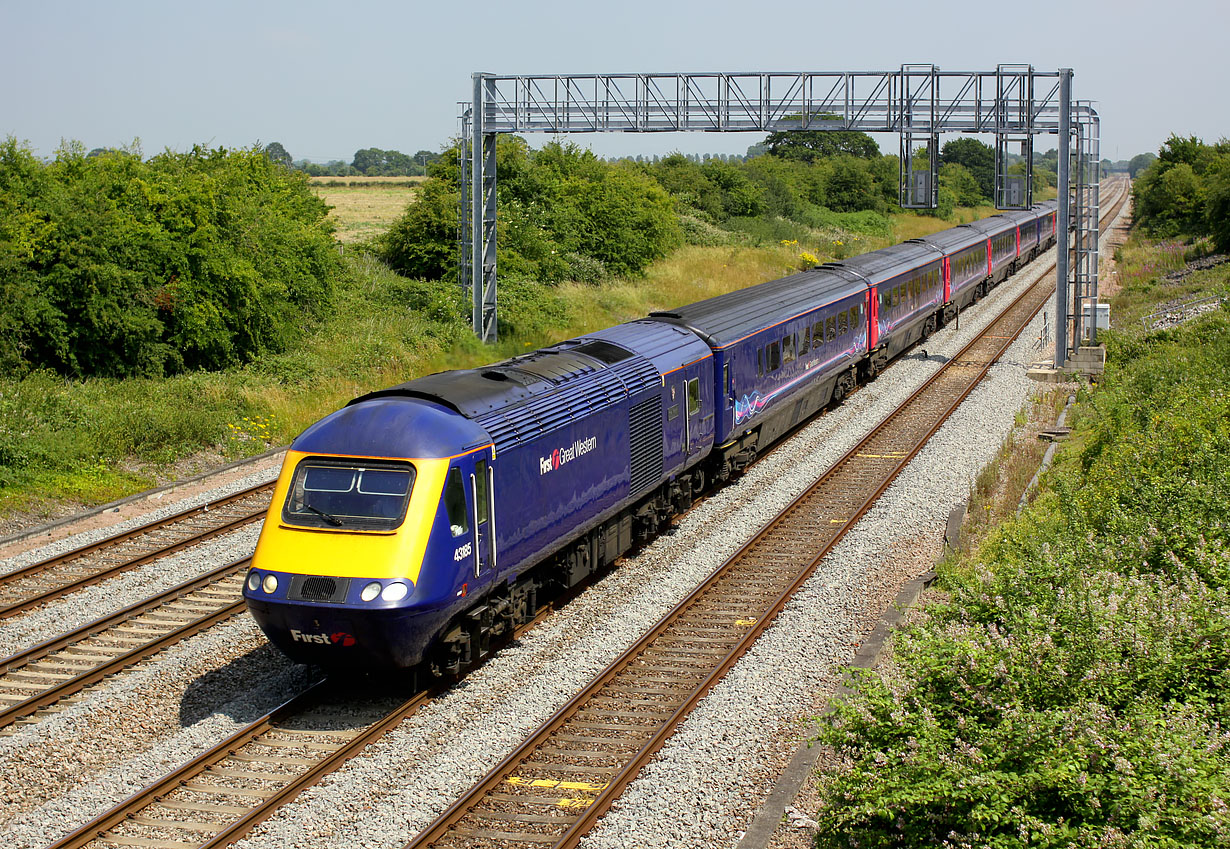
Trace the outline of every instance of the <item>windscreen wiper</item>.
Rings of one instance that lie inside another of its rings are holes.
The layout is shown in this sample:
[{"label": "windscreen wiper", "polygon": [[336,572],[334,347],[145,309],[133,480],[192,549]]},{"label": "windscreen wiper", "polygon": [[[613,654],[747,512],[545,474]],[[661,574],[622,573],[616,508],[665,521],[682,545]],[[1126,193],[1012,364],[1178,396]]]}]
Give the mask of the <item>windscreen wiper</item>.
[{"label": "windscreen wiper", "polygon": [[342,526],[343,522],[336,517],[309,504],[304,504],[305,508],[323,518],[325,521],[334,526]]}]

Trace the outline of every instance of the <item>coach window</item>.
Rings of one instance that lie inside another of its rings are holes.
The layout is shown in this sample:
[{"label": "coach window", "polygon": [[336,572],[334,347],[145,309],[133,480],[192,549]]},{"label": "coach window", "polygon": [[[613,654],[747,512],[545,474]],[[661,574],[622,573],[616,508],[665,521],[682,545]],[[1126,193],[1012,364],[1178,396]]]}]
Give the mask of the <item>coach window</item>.
[{"label": "coach window", "polygon": [[687,394],[688,412],[690,416],[699,413],[700,407],[699,378],[693,378],[687,382]]},{"label": "coach window", "polygon": [[826,331],[827,329],[826,339],[830,342],[836,340],[837,336],[836,325],[836,321],[835,317],[831,316],[826,319]]},{"label": "coach window", "polygon": [[794,361],[795,357],[795,337],[793,334],[786,337],[782,340],[783,359],[783,363],[789,363]]},{"label": "coach window", "polygon": [[444,503],[448,518],[452,535],[457,538],[468,532],[468,525],[464,491],[461,474],[459,468],[453,467],[449,472],[447,484],[444,493]]},{"label": "coach window", "polygon": [[848,328],[847,314],[844,310],[837,315],[838,325],[838,337],[843,336],[847,334]]},{"label": "coach window", "polygon": [[767,366],[770,373],[777,370],[781,367],[781,351],[779,342],[773,342],[768,347],[768,359]]},{"label": "coach window", "polygon": [[849,309],[849,319],[851,328],[853,329],[857,327],[859,323],[859,308],[856,306]]},{"label": "coach window", "polygon": [[730,395],[732,390],[730,374],[730,363],[728,361],[723,364],[723,381],[724,391],[726,395]]},{"label": "coach window", "polygon": [[802,340],[800,345],[799,354],[801,356],[809,351],[811,344],[811,328],[809,324],[804,329],[802,336]]},{"label": "coach window", "polygon": [[765,353],[764,349],[757,349],[757,373],[758,377],[763,377],[765,373],[764,365],[765,363]]}]

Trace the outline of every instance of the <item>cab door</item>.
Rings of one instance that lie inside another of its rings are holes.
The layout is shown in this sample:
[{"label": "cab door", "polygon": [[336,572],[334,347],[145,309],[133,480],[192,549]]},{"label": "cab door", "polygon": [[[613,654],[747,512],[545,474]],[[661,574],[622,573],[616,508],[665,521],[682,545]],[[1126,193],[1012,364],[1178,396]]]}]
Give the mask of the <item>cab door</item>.
[{"label": "cab door", "polygon": [[492,449],[488,447],[475,455],[474,469],[470,474],[470,500],[475,556],[474,565],[476,578],[489,577],[497,565],[495,542],[495,512],[494,475]]}]

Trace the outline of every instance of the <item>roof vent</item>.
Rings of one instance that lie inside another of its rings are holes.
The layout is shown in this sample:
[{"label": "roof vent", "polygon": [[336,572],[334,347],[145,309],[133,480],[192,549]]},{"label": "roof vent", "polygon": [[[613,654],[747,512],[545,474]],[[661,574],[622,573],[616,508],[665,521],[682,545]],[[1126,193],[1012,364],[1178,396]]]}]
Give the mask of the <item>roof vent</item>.
[{"label": "roof vent", "polygon": [[602,340],[594,340],[585,343],[573,349],[574,352],[586,355],[608,364],[613,364],[629,358],[634,354],[618,346]]}]

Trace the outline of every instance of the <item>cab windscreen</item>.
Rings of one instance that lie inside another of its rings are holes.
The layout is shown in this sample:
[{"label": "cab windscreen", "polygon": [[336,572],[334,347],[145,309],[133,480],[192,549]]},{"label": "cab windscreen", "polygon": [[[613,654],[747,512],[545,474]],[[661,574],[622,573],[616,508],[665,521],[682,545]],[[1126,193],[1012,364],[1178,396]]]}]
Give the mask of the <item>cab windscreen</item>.
[{"label": "cab windscreen", "polygon": [[282,511],[283,522],[299,526],[325,528],[345,528],[367,530],[386,530],[396,528],[403,521],[414,480],[414,467],[408,463],[382,464],[339,462],[310,458],[299,462]]}]

